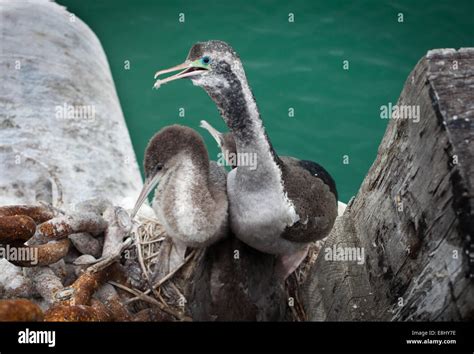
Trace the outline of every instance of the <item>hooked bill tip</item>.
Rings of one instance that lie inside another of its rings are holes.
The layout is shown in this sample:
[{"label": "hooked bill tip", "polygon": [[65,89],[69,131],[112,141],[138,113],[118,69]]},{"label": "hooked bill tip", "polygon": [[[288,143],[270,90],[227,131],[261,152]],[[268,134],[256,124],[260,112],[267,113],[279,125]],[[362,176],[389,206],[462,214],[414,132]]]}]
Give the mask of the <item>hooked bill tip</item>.
[{"label": "hooked bill tip", "polygon": [[159,89],[161,86],[161,82],[162,81],[158,80],[154,83],[153,88],[154,89]]}]

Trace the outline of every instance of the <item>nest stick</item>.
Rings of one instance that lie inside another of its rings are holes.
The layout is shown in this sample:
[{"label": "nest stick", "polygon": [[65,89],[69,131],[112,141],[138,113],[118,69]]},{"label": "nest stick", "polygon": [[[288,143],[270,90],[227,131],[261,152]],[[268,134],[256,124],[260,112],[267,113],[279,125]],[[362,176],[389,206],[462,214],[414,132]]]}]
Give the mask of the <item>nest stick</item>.
[{"label": "nest stick", "polygon": [[158,307],[163,311],[173,316],[182,321],[193,321],[189,316],[184,315],[168,306],[166,306],[157,300],[135,289],[129,288],[121,284],[109,280],[109,283],[136,296],[142,300]]}]

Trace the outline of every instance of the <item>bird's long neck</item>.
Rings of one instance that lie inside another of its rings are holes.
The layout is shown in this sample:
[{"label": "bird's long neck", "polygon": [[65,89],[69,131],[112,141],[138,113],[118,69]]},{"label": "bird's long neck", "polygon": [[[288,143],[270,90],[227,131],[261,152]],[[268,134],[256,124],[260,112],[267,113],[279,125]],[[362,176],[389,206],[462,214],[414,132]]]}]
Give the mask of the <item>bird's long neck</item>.
[{"label": "bird's long neck", "polygon": [[160,205],[170,205],[162,200],[166,199],[175,201],[175,205],[173,213],[174,217],[178,219],[183,218],[189,218],[193,219],[194,215],[201,209],[200,204],[203,198],[207,198],[211,196],[209,177],[209,165],[208,160],[204,162],[202,158],[187,154],[180,156],[173,168],[170,168],[159,184],[155,197]]},{"label": "bird's long neck", "polygon": [[228,74],[227,81],[230,84],[215,90],[206,90],[217,106],[221,115],[234,137],[238,154],[247,153],[252,154],[256,154],[258,167],[261,171],[268,162],[276,166],[281,163],[270,142],[265,131],[256,102],[243,72],[238,75],[232,72]]},{"label": "bird's long neck", "polygon": [[179,173],[180,177],[178,180],[188,179],[190,182],[185,184],[191,193],[195,189],[203,191],[209,191],[210,186],[209,175],[209,158],[206,151],[193,151],[192,153],[185,155],[181,158],[180,169]]},{"label": "bird's long neck", "polygon": [[[183,196],[188,195],[196,189],[207,190],[209,189],[209,160],[207,155],[200,154],[195,151],[192,153],[184,153],[176,156],[172,169],[171,167],[160,182],[158,187],[162,190],[168,190],[168,189],[174,193],[183,193]],[[168,188],[172,185],[172,188]]]}]

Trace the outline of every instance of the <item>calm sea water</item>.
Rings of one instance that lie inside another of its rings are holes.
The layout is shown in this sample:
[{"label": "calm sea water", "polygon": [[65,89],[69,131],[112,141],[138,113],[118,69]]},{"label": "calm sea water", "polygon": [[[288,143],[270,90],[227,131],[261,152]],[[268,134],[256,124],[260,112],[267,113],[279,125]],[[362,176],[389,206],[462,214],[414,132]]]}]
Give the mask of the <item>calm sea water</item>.
[{"label": "calm sea water", "polygon": [[[426,51],[433,48],[474,46],[474,1],[382,1],[376,0],[354,1],[333,1],[193,0],[183,1],[119,0],[58,0],[93,28],[106,51],[135,150],[140,163],[148,140],[159,128],[176,123],[187,125],[196,129],[205,137],[211,158],[215,160],[218,152],[217,146],[207,133],[198,127],[200,119],[205,119],[220,130],[226,129],[213,103],[204,91],[183,80],[166,85],[157,91],[152,89],[154,71],[183,62],[192,44],[199,40],[218,39],[228,41],[240,55],[272,143],[279,154],[317,161],[327,168],[336,180],[341,200],[347,201],[357,190],[374,159],[388,120],[380,119],[380,107],[391,102],[395,104],[409,72]],[[179,108],[185,108],[185,117],[179,117]],[[294,118],[288,115],[289,108],[294,108]],[[344,70],[344,60],[349,62],[349,70]],[[130,68],[126,70],[125,61],[130,61]],[[184,22],[179,22],[180,14],[184,14]],[[291,12],[295,22],[289,22]]]}]

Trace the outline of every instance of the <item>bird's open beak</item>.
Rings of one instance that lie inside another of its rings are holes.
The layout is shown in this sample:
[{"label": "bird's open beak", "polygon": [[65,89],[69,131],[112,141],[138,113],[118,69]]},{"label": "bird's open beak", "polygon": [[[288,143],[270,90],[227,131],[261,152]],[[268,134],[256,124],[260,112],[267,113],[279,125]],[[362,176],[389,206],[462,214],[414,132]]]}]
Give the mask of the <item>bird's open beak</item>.
[{"label": "bird's open beak", "polygon": [[217,143],[219,148],[221,148],[223,144],[223,141],[222,134],[213,127],[206,121],[205,120],[201,120],[200,123],[200,127],[201,127],[207,130],[216,141]]},{"label": "bird's open beak", "polygon": [[137,200],[133,210],[131,214],[131,219],[133,219],[136,215],[147,197],[151,192],[158,184],[161,176],[157,174],[151,178],[147,178],[144,183],[143,187]]},{"label": "bird's open beak", "polygon": [[[153,87],[157,89],[162,85],[169,82],[179,79],[193,76],[200,75],[210,70],[210,68],[202,63],[200,59],[192,62],[187,60],[183,63],[174,67],[156,72],[154,78],[157,79]],[[174,75],[167,77],[163,79],[158,79],[159,76],[168,73],[172,72],[182,70]]]}]

